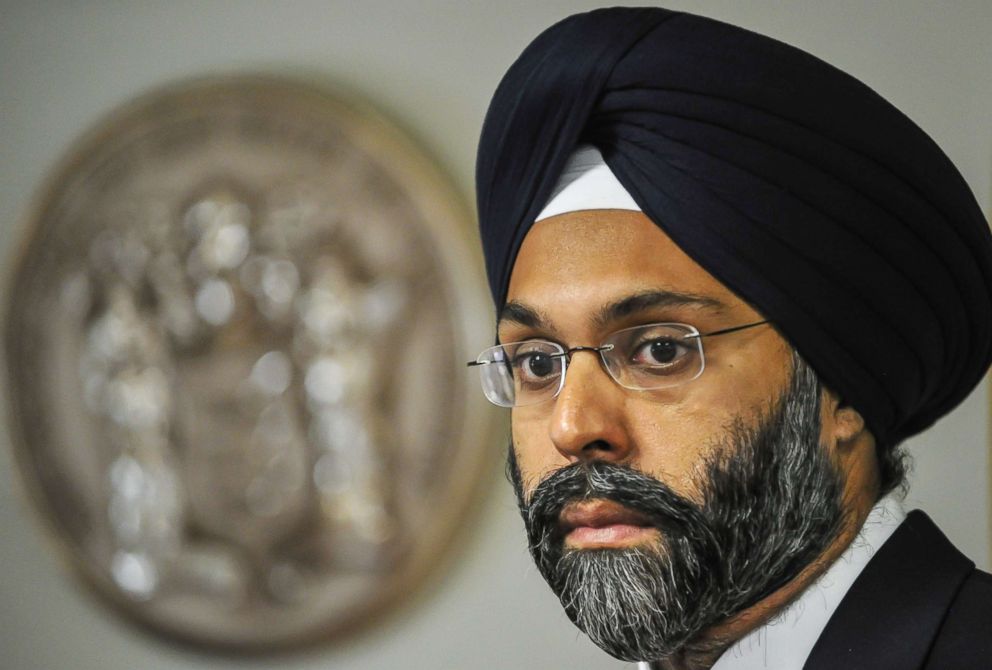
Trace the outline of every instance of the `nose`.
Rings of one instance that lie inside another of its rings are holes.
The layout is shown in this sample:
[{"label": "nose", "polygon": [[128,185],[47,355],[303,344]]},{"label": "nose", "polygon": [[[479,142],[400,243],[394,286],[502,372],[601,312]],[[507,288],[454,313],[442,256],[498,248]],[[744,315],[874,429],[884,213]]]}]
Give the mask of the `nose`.
[{"label": "nose", "polygon": [[594,351],[576,351],[567,366],[563,388],[554,400],[554,407],[550,417],[549,436],[555,447],[571,463],[586,460],[604,460],[614,462],[622,462],[629,458],[631,449],[630,439],[623,414],[624,390],[612,380],[600,364],[599,356]]}]

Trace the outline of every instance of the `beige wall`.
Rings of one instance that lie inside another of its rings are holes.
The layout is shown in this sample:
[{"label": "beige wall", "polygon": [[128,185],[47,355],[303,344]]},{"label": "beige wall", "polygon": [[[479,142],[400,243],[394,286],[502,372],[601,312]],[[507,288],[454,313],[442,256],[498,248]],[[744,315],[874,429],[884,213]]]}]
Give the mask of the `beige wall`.
[{"label": "beige wall", "polygon": [[[75,136],[110,109],[146,89],[183,76],[251,69],[316,75],[338,81],[365,94],[418,135],[470,196],[475,144],[488,98],[503,70],[531,37],[559,16],[598,4],[558,0],[374,2],[293,1],[45,2],[0,0],[0,249],[5,259],[32,191]],[[3,668],[162,669],[277,667],[293,670],[324,668],[606,668],[622,666],[589,645],[572,629],[530,566],[513,506],[494,459],[488,496],[459,550],[417,600],[372,632],[340,646],[319,648],[304,655],[252,662],[199,655],[167,646],[126,627],[87,596],[63,573],[15,485],[7,444],[0,454],[0,664]],[[803,47],[862,78],[921,124],[950,153],[988,212],[992,190],[992,4],[985,0],[934,2],[907,0],[752,2],[713,0],[668,3],[750,27]],[[959,409],[910,445],[918,460],[909,502],[927,508],[957,544],[987,569],[990,565],[988,398],[984,386]]]}]

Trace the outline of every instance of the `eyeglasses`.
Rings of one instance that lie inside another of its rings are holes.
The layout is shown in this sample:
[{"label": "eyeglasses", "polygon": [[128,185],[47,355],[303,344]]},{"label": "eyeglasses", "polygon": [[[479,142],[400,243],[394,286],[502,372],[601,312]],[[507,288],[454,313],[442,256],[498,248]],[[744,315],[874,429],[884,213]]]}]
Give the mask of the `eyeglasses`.
[{"label": "eyeglasses", "polygon": [[623,388],[648,391],[681,385],[700,377],[705,367],[702,338],[729,334],[769,323],[765,320],[702,334],[692,325],[673,323],[655,323],[623,329],[613,333],[599,346],[579,346],[568,349],[557,343],[544,340],[532,340],[504,344],[488,348],[467,366],[479,368],[484,393],[490,402],[501,407],[516,407],[537,404],[557,397],[564,385],[566,370],[572,354],[581,351],[598,352],[604,368],[613,380]]}]

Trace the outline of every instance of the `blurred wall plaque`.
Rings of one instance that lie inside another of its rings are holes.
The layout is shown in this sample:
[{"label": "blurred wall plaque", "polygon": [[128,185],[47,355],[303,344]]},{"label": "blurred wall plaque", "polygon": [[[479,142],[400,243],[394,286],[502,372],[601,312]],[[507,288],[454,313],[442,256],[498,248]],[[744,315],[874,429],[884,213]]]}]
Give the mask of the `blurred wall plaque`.
[{"label": "blurred wall plaque", "polygon": [[491,337],[488,302],[471,248],[467,212],[433,165],[397,131],[368,110],[319,89],[277,79],[238,77],[187,83],[139,98],[82,139],[44,189],[27,223],[27,236],[8,287],[5,341],[10,427],[23,478],[82,577],[130,617],[157,631],[197,643],[239,649],[276,647],[352,629],[408,592],[445,551],[473,493],[490,439],[491,415],[462,369],[471,347]]}]

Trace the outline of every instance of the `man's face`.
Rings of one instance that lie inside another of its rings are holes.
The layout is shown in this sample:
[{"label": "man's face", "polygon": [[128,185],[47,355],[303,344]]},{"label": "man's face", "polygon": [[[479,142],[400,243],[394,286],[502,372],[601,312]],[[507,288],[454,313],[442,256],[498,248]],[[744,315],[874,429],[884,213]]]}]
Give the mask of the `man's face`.
[{"label": "man's face", "polygon": [[[698,501],[698,469],[712,447],[721,443],[729,427],[741,418],[750,425],[780,397],[790,378],[792,350],[773,328],[764,326],[704,340],[705,370],[700,377],[684,385],[652,391],[630,391],[619,387],[603,369],[596,353],[575,353],[568,367],[564,387],[555,401],[513,409],[512,426],[516,455],[526,491],[560,467],[579,460],[594,459],[627,464],[662,481],[684,495]],[[655,322],[675,322],[693,325],[702,333],[762,320],[762,316],[694,262],[642,213],[619,211],[586,211],[562,215],[537,223],[526,236],[514,266],[508,290],[508,304],[524,307],[540,319],[538,323],[520,323],[511,318],[500,319],[499,336],[501,343],[540,338],[555,341],[567,347],[599,345],[608,334],[623,328]],[[626,309],[610,310],[628,299],[652,293],[656,297]],[[629,534],[607,544],[643,542],[649,538]]]},{"label": "man's face", "polygon": [[[699,635],[778,591],[822,555],[841,530],[843,479],[829,449],[821,448],[820,388],[815,375],[770,327],[758,327],[704,340],[706,367],[702,376],[680,386],[650,391],[624,390],[607,375],[594,352],[575,352],[562,391],[555,400],[514,409],[511,468],[536,562],[571,617],[600,647],[625,660],[660,659],[701,640]],[[514,269],[499,334],[502,343],[537,338],[555,341],[566,347],[596,346],[617,329],[658,322],[685,322],[706,333],[761,320],[759,315],[692,261],[644,216],[625,212],[581,212],[537,223],[525,240]]]}]

